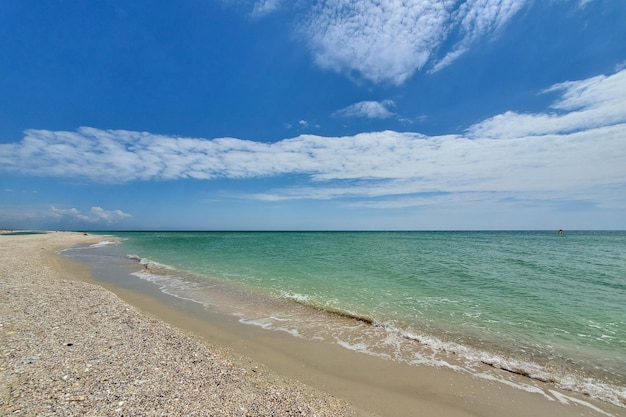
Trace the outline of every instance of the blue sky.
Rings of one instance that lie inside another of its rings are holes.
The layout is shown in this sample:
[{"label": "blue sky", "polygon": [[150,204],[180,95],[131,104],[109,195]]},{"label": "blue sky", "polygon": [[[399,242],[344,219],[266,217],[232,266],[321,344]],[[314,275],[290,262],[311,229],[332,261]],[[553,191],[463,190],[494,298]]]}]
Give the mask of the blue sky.
[{"label": "blue sky", "polygon": [[290,0],[64,1],[4,0],[0,8],[0,228],[265,230],[340,229],[456,230],[461,229],[626,229],[626,3],[622,0],[387,0]]}]

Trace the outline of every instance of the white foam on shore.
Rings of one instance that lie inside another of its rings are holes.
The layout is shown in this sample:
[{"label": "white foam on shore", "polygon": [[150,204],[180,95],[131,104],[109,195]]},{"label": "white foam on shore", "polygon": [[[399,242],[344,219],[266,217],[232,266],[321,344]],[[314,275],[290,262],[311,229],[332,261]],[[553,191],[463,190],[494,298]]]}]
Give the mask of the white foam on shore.
[{"label": "white foam on shore", "polygon": [[303,304],[310,302],[310,298],[309,296],[296,293],[283,292],[282,291],[281,296],[286,299],[292,300],[298,303]]},{"label": "white foam on shore", "polygon": [[554,401],[554,398],[547,394],[545,390],[535,385],[528,384],[526,383],[516,382],[500,377],[498,377],[492,374],[482,372],[484,373],[472,373],[472,375],[482,379],[498,382],[511,387],[535,394],[539,394],[543,396],[550,401]]},{"label": "white foam on shore", "polygon": [[158,286],[160,291],[168,295],[184,300],[207,306],[208,304],[195,298],[184,295],[187,292],[191,290],[201,288],[197,284],[191,283],[173,276],[155,274],[145,271],[137,271],[130,274],[141,279],[152,283]]},{"label": "white foam on shore", "polygon": [[597,412],[608,416],[613,417],[613,415],[603,410],[588,402],[575,398],[568,396],[553,390],[550,390],[550,393],[562,403],[565,404],[573,403],[587,407]]},{"label": "white foam on shore", "polygon": [[340,346],[346,349],[382,358],[387,359],[392,359],[388,354],[386,354],[375,352],[369,349],[367,345],[363,343],[359,343],[351,344],[348,342],[337,338],[336,343]]},{"label": "white foam on shore", "polygon": [[[622,407],[626,405],[626,392],[619,387],[601,382],[590,378],[582,379],[575,375],[563,373],[556,369],[550,369],[534,362],[520,360],[453,342],[443,340],[431,335],[417,334],[411,331],[402,330],[388,323],[380,325],[389,335],[384,343],[391,345],[396,345],[396,351],[400,352],[406,349],[401,346],[404,339],[417,342],[432,351],[432,355],[428,356],[425,352],[415,351],[413,359],[409,359],[402,353],[395,355],[396,360],[407,363],[434,366],[443,366],[472,373],[481,378],[496,380],[529,392],[539,392],[544,390],[519,382],[513,382],[504,375],[500,375],[477,372],[478,368],[483,365],[541,382],[551,384],[563,390],[581,393],[606,402]],[[453,355],[463,366],[454,365],[447,362],[441,355]]]},{"label": "white foam on shore", "polygon": [[[613,386],[606,385],[602,386],[596,381],[579,381],[574,375],[559,375],[556,370],[550,370],[532,362],[517,360],[460,344],[443,340],[431,335],[418,334],[397,328],[388,323],[364,322],[354,319],[359,325],[335,328],[328,323],[322,324],[302,317],[298,318],[293,317],[279,318],[272,314],[259,318],[246,318],[246,314],[239,311],[230,313],[238,317],[240,323],[265,329],[285,332],[295,337],[328,340],[334,339],[337,344],[346,349],[382,358],[406,363],[410,365],[424,365],[438,367],[444,367],[458,371],[470,373],[480,378],[496,381],[529,392],[547,396],[544,390],[536,386],[521,382],[511,375],[490,373],[478,371],[479,366],[484,365],[542,382],[550,383],[561,389],[582,393],[619,406],[624,407],[624,393],[618,393]],[[205,297],[191,297],[184,295],[196,290],[203,294],[202,288],[208,288],[206,284],[193,283],[169,274],[160,276],[149,271],[156,269],[164,271],[175,269],[149,260],[134,257],[147,269],[132,274],[157,284],[164,293],[208,306]],[[282,292],[281,298],[291,300],[307,307],[310,301],[309,297],[298,294]],[[446,360],[446,355],[452,355],[454,364]],[[339,315],[345,319],[350,319],[351,315]],[[410,345],[417,342],[422,348]],[[363,336],[362,331],[366,331],[365,342]],[[429,354],[423,349],[428,349]]]},{"label": "white foam on shore", "polygon": [[88,245],[79,245],[63,249],[57,251],[57,253],[61,254],[79,250],[86,250],[105,247],[105,246],[109,246],[118,244],[120,242],[117,240],[104,240],[99,242]]},{"label": "white foam on shore", "polygon": [[89,245],[90,248],[96,248],[105,246],[118,244],[120,242],[113,240],[105,240],[103,241],[102,241]]},{"label": "white foam on shore", "polygon": [[141,265],[146,269],[152,271],[156,270],[158,267],[159,271],[154,273],[159,276],[159,272],[164,270],[168,272],[176,273],[176,269],[164,264],[159,263],[154,261],[147,258],[143,258],[137,255],[129,254],[125,256],[129,259],[137,261]]},{"label": "white foam on shore", "polygon": [[[618,387],[604,384],[591,380],[582,381],[573,375],[559,375],[556,370],[547,369],[535,363],[517,360],[501,355],[470,347],[433,336],[399,328],[390,323],[380,323],[373,320],[359,320],[357,314],[339,314],[336,326],[330,322],[333,311],[327,311],[331,316],[317,315],[321,310],[311,306],[317,313],[308,314],[299,312],[296,317],[272,315],[271,309],[260,313],[264,317],[251,319],[252,311],[243,314],[234,303],[231,313],[239,317],[240,323],[259,327],[268,330],[282,331],[299,338],[331,340],[346,349],[382,358],[406,363],[410,365],[423,365],[448,368],[458,371],[471,373],[477,377],[497,381],[530,392],[550,397],[544,390],[536,386],[524,383],[515,376],[481,371],[479,367],[484,365],[552,384],[558,388],[586,394],[621,407],[626,404],[626,392],[619,392]],[[131,273],[139,278],[157,285],[160,291],[171,296],[208,307],[213,306],[210,292],[206,291],[212,285],[184,278],[185,273],[163,264],[135,255],[126,255],[130,259],[137,261],[144,269]],[[282,292],[279,298],[293,301],[305,307],[312,302],[309,296],[296,293]],[[104,241],[89,247],[100,247],[118,243],[113,241]],[[563,398],[570,398],[561,394]]]},{"label": "white foam on shore", "polygon": [[239,322],[243,324],[256,326],[262,328],[266,330],[273,330],[282,331],[287,333],[295,337],[301,338],[301,336],[297,329],[289,328],[282,326],[276,326],[272,323],[277,320],[281,320],[274,317],[269,317],[254,319],[247,319],[243,318],[240,314],[235,314],[240,317]]}]

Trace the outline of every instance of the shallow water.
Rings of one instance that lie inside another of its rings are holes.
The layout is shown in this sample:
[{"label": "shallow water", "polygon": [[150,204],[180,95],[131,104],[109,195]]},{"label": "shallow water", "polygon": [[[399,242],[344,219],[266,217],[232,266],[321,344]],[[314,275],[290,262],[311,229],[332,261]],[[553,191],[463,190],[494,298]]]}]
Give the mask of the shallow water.
[{"label": "shallow water", "polygon": [[144,264],[133,276],[155,283],[165,293],[200,303],[211,309],[240,317],[240,322],[289,333],[297,337],[328,340],[344,347],[401,362],[448,366],[470,373],[484,363],[623,406],[626,401],[626,232],[504,232],[134,232],[115,234],[124,239],[120,246],[91,248],[88,256],[105,259],[104,265],[118,264],[133,269],[132,262]]}]

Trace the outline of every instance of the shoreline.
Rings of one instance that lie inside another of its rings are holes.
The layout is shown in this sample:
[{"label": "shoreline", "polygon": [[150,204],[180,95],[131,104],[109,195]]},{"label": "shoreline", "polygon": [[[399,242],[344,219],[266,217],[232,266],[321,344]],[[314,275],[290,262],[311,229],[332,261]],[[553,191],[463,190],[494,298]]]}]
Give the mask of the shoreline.
[{"label": "shoreline", "polygon": [[[71,278],[61,286],[75,288],[73,296],[89,304],[107,302],[131,312],[145,321],[148,328],[164,326],[174,333],[173,338],[189,339],[199,346],[193,349],[205,349],[211,352],[227,349],[231,363],[256,364],[247,373],[260,385],[259,378],[273,390],[276,382],[289,377],[288,387],[297,387],[298,392],[314,392],[315,404],[321,404],[321,410],[308,409],[301,415],[356,415],[407,416],[411,415],[484,416],[533,416],[537,415],[568,416],[574,414],[586,416],[624,415],[626,410],[567,392],[561,392],[545,384],[533,383],[538,392],[528,392],[497,382],[462,375],[450,369],[421,366],[405,366],[345,349],[335,345],[305,341],[290,336],[245,325],[233,326],[233,322],[206,322],[195,309],[202,308],[185,304],[172,305],[159,299],[95,281],[86,265],[78,265],[55,252],[78,243],[92,243],[108,239],[102,236],[57,232],[44,235],[1,236],[3,283],[12,295],[15,291],[19,276],[26,277],[35,273],[22,267],[26,259],[47,267],[54,272],[35,281],[40,284]],[[11,310],[8,305],[15,300],[7,299],[2,308],[2,344],[10,349],[16,338],[4,340],[16,309]],[[48,306],[69,301],[58,294],[36,294],[37,285],[22,289],[31,291],[30,298],[45,296]],[[19,377],[13,385],[1,388],[2,407],[12,405],[11,389],[19,389]],[[27,368],[9,360],[9,366],[3,363],[2,373],[18,370],[27,372]],[[80,406],[85,400],[66,401],[65,406]],[[22,252],[9,248],[19,240]],[[300,415],[282,410],[276,415]],[[156,340],[154,345],[167,345],[165,340]],[[244,415],[225,411],[219,415]],[[84,312],[76,311],[78,322]],[[123,321],[106,325],[123,326]],[[44,381],[53,386],[60,381]],[[194,366],[182,363],[181,369]],[[546,397],[545,392],[552,392],[552,398]],[[239,391],[236,383],[230,390]],[[140,362],[134,369],[143,369]],[[178,406],[190,406],[179,401]],[[46,243],[46,250],[38,249]],[[28,324],[29,317],[21,317]],[[266,400],[264,393],[259,401]],[[27,303],[22,299],[22,309]],[[353,407],[339,399],[347,400]],[[91,313],[90,320],[97,318]],[[263,415],[253,412],[248,415]],[[88,286],[85,282],[99,286]]]},{"label": "shoreline", "polygon": [[54,232],[42,235],[0,236],[0,334],[0,415],[91,415],[214,415],[235,416],[288,415],[353,416],[362,414],[339,399],[317,392],[302,384],[278,375],[262,365],[234,354],[140,311],[106,289],[90,283],[89,267],[75,264],[55,252],[73,245],[95,243],[103,238],[73,233]]}]

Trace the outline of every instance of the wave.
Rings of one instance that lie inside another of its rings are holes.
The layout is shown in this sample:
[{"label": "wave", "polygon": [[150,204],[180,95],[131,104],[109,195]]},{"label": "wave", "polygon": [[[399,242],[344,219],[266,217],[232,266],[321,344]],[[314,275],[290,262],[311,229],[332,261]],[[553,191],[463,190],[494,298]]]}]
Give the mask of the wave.
[{"label": "wave", "polygon": [[169,266],[152,260],[148,258],[144,258],[133,254],[129,254],[125,256],[131,260],[135,261],[141,265],[143,269],[151,272],[157,275],[167,275],[171,273],[176,274],[180,272],[174,268]]},{"label": "wave", "polygon": [[[314,310],[333,316],[351,320],[381,331],[385,334],[378,338],[390,344],[389,338],[395,338],[410,343],[416,343],[432,352],[431,356],[420,355],[417,350],[405,347],[397,348],[412,352],[414,356],[400,357],[377,351],[376,347],[362,341],[352,342],[336,337],[336,343],[344,348],[379,357],[388,358],[415,365],[443,366],[460,371],[466,371],[478,376],[494,378],[491,374],[479,374],[476,369],[482,365],[551,385],[567,391],[580,393],[622,407],[626,407],[626,387],[603,382],[587,376],[580,376],[566,370],[542,365],[535,362],[527,361],[445,340],[430,334],[418,334],[413,330],[405,330],[392,323],[383,323],[370,317],[338,309],[334,307],[321,306],[313,302],[310,297],[301,294],[283,293],[282,297]],[[451,355],[460,365],[452,364],[439,355]],[[518,386],[527,391],[528,387]],[[272,328],[266,323],[265,328]],[[502,378],[495,379],[503,382]]]},{"label": "wave", "polygon": [[103,240],[105,241],[100,241],[100,242],[89,245],[89,248],[97,248],[110,245],[114,245],[119,243],[119,241],[115,240]]},{"label": "wave", "polygon": [[[564,390],[583,394],[622,407],[626,407],[626,387],[605,383],[595,379],[577,375],[564,369],[547,366],[451,341],[447,341],[432,334],[417,332],[413,329],[405,329],[393,323],[379,321],[372,317],[316,302],[310,295],[282,292],[277,297],[299,305],[312,312],[321,313],[327,317],[323,326],[317,326],[331,334],[337,344],[347,349],[387,359],[399,361],[412,365],[444,366],[458,371],[471,373],[478,377],[492,379],[526,390],[539,388],[508,380],[501,375],[479,371],[481,365],[551,385]],[[129,253],[126,258],[136,261],[143,269],[132,274],[157,285],[163,293],[206,306],[211,304],[211,297],[205,298],[210,285],[185,279],[185,273],[167,265]],[[260,327],[264,329],[287,332],[295,337],[321,338],[307,333],[303,328],[307,326],[307,315],[295,318],[289,323],[275,315],[269,314],[263,317],[248,316],[240,311],[233,311],[241,323]],[[333,317],[352,321],[364,327],[357,327],[358,334],[350,334],[351,338],[339,335],[347,327],[339,323],[337,328],[333,327]],[[430,354],[425,354],[424,349],[430,350]],[[396,353],[392,352],[395,345]]]},{"label": "wave", "polygon": [[374,319],[366,316],[328,306],[320,306],[312,302],[310,297],[305,295],[288,293],[283,292],[281,296],[286,299],[293,301],[309,308],[321,311],[325,313],[340,317],[351,319],[371,325],[375,325]]}]

